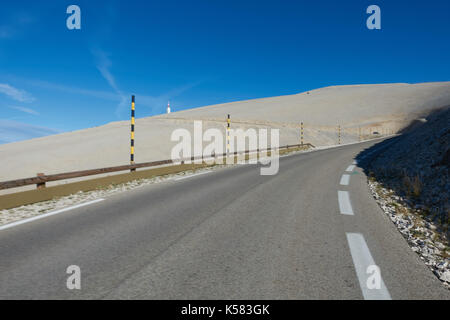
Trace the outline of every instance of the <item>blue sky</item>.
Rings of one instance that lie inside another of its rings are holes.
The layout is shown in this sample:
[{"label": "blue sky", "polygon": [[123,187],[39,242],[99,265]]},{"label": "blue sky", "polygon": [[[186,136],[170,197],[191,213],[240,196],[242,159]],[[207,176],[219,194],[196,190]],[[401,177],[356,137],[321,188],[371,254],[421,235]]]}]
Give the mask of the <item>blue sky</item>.
[{"label": "blue sky", "polygon": [[[178,110],[225,102],[296,93],[325,86],[369,83],[450,81],[450,0],[409,1],[404,0],[374,1],[357,0],[335,1],[263,1],[210,1],[97,0],[93,1],[35,1],[2,1],[0,9],[0,144],[60,132],[70,131],[128,119],[130,94],[136,94],[137,118],[163,113],[169,99],[173,109]],[[381,6],[382,30],[367,30],[365,9],[372,4]],[[81,30],[68,30],[66,26],[66,7],[76,3],[81,9]]]}]

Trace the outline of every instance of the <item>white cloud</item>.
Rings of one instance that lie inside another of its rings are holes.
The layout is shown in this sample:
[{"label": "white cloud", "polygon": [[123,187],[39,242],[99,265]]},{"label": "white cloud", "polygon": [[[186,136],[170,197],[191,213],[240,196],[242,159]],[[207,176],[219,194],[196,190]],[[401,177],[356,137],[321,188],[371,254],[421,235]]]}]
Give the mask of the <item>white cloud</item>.
[{"label": "white cloud", "polygon": [[38,115],[40,114],[36,111],[30,108],[23,107],[19,106],[10,106],[11,109],[13,109],[26,113],[34,115]]},{"label": "white cloud", "polygon": [[23,90],[18,89],[13,87],[8,84],[4,84],[0,83],[0,93],[2,93],[6,95],[12,99],[17,101],[20,102],[25,102],[27,103],[35,101],[35,98],[30,94]]},{"label": "white cloud", "polygon": [[38,80],[23,79],[15,77],[11,77],[18,81],[22,81],[20,82],[31,86],[40,88],[48,90],[55,90],[71,94],[88,96],[96,98],[105,100],[116,101],[120,100],[117,95],[111,92],[102,91],[86,89],[77,87],[63,85],[46,81]]},{"label": "white cloud", "polygon": [[94,50],[93,53],[97,60],[97,64],[96,66],[97,68],[108,83],[115,91],[120,91],[118,88],[114,77],[111,73],[109,69],[111,68],[112,64],[107,54],[104,52],[100,50]]},{"label": "white cloud", "polygon": [[[129,95],[123,93],[123,91],[119,89],[115,78],[111,72],[112,63],[107,53],[100,49],[93,49],[92,53],[96,59],[96,66],[100,73],[110,86],[117,94],[120,101],[116,109],[116,114],[120,119],[120,114],[125,110],[130,99]],[[167,101],[200,84],[203,81],[196,81],[176,88],[166,93],[157,96],[139,95],[139,104],[150,107],[154,113],[165,112]],[[138,95],[136,95],[137,99]]]},{"label": "white cloud", "polygon": [[45,136],[59,133],[59,131],[50,128],[32,125],[28,124],[5,119],[0,119],[0,144],[9,143],[24,140]]},{"label": "white cloud", "polygon": [[96,59],[96,66],[99,71],[103,77],[117,94],[120,99],[120,103],[118,105],[116,109],[116,114],[119,118],[121,112],[126,105],[127,101],[127,98],[119,88],[114,77],[110,71],[112,64],[111,60],[109,58],[108,54],[103,51],[99,49],[91,50]]},{"label": "white cloud", "polygon": [[33,16],[26,12],[21,12],[17,13],[12,13],[8,14],[9,18],[8,21],[0,21],[6,24],[0,25],[0,39],[6,39],[15,37],[23,33],[27,29],[30,24],[34,23],[37,19]]},{"label": "white cloud", "polygon": [[124,115],[131,103],[131,94],[136,94],[136,102],[138,107],[145,107],[150,108],[152,114],[165,113],[167,102],[202,83],[205,80],[191,82],[174,88],[162,94],[153,96],[143,94],[126,92],[121,91],[116,82],[114,77],[110,71],[111,62],[106,54],[101,51],[96,51],[97,63],[96,67],[114,91],[112,92],[88,89],[60,84],[41,80],[36,80],[9,75],[6,81],[11,81],[20,83],[24,85],[50,90],[55,90],[71,94],[87,96],[109,101],[117,102],[116,115],[119,119]]}]

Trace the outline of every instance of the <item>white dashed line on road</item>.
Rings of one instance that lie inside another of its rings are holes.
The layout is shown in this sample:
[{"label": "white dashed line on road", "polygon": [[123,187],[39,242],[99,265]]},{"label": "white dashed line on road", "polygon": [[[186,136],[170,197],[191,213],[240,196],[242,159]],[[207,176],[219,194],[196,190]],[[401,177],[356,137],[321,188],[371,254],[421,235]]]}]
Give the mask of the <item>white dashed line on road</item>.
[{"label": "white dashed line on road", "polygon": [[349,185],[350,177],[351,176],[347,174],[343,174],[340,181],[340,185]]},{"label": "white dashed line on road", "polygon": [[33,217],[8,224],[1,226],[0,227],[0,231],[3,230],[7,229],[23,224],[55,215],[71,210],[82,207],[92,204],[100,202],[105,200],[102,198],[80,204],[51,212]]},{"label": "white dashed line on road", "polygon": [[349,194],[347,191],[338,191],[338,197],[340,213],[346,215],[354,215],[350,201]]},{"label": "white dashed line on road", "polygon": [[359,233],[346,233],[347,239],[354,265],[360,285],[364,299],[369,300],[391,300],[391,297],[387,288],[381,276],[380,269],[376,265],[367,245],[363,235]]},{"label": "white dashed line on road", "polygon": [[355,169],[355,165],[351,165],[347,167],[349,168],[346,169],[347,172],[351,172]]}]

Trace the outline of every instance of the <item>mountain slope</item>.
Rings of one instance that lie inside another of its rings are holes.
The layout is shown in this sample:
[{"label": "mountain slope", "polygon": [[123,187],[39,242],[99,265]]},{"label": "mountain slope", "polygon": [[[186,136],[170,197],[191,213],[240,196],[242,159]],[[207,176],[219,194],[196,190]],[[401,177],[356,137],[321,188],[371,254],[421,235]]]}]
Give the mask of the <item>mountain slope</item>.
[{"label": "mountain slope", "polygon": [[[136,119],[136,162],[140,162],[170,158],[170,152],[175,143],[170,141],[171,133],[178,128],[193,129],[193,120],[204,120],[204,128],[218,128],[225,132],[227,114],[231,114],[232,128],[280,128],[280,144],[299,143],[300,122],[305,122],[305,141],[318,146],[337,144],[337,124],[342,127],[342,143],[358,141],[360,129],[364,139],[375,136],[371,134],[375,131],[386,134],[398,131],[408,125],[412,120],[420,118],[437,108],[450,105],[450,82],[438,83],[359,85],[328,87],[293,95],[228,103],[187,110],[146,118]],[[0,181],[33,176],[39,171],[47,174],[124,164],[129,163],[129,148],[130,142],[129,121],[120,121],[97,127],[4,145],[0,145],[0,156],[2,160],[0,171]],[[136,97],[136,109],[139,116],[139,97]]]}]

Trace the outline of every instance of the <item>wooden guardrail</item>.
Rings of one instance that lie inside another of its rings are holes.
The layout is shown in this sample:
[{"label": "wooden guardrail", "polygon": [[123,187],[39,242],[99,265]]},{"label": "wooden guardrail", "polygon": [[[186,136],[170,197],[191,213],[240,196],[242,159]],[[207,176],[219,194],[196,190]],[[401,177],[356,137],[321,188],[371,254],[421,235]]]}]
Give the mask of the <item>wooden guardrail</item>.
[{"label": "wooden guardrail", "polygon": [[[139,168],[145,168],[177,163],[179,162],[183,163],[187,161],[193,161],[201,159],[203,160],[215,158],[222,158],[233,155],[235,156],[239,154],[246,154],[255,152],[260,153],[275,150],[270,148],[260,149],[251,151],[247,150],[243,152],[235,152],[231,154],[224,153],[220,155],[216,155],[185,158],[176,161],[170,160],[161,160],[157,161],[133,164],[86,170],[62,173],[58,174],[46,175],[39,173],[34,177],[0,182],[0,190],[15,188],[35,184],[39,188],[45,188],[45,183],[49,182],[69,179],[95,175],[114,172],[126,171],[128,170],[133,171]],[[285,149],[303,147],[315,147],[311,144],[308,143],[304,144],[288,145],[277,148],[278,150]]]}]

